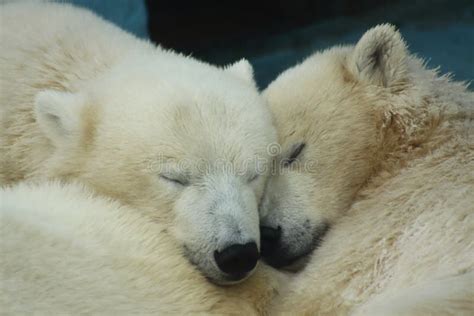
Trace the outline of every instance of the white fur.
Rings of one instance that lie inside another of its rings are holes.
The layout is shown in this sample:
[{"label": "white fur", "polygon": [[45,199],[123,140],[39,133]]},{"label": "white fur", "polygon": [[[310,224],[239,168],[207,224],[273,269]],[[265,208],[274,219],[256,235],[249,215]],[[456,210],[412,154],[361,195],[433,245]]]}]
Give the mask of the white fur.
[{"label": "white fur", "polygon": [[253,315],[261,312],[277,284],[272,272],[263,266],[258,268],[254,276],[242,284],[230,287],[219,287],[210,283],[182,258],[181,250],[176,243],[166,232],[167,226],[150,220],[136,211],[111,200],[100,197],[80,184],[64,184],[53,182],[36,185],[23,183],[12,188],[0,190],[0,249],[2,254],[0,262],[0,304],[3,314],[14,315],[79,314],[112,315],[229,314],[239,315],[243,313]]}]

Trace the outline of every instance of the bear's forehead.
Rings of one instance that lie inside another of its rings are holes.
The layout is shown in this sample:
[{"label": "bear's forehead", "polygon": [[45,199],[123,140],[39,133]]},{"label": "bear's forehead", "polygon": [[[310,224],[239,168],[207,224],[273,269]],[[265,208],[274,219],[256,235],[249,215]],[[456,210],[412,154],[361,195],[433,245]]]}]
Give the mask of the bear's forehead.
[{"label": "bear's forehead", "polygon": [[200,113],[210,116],[217,115],[222,115],[221,112],[228,112],[236,118],[242,115],[252,116],[248,114],[251,110],[261,112],[265,109],[264,103],[256,89],[242,84],[234,85],[223,80],[202,80],[198,83],[167,80],[147,81],[142,78],[138,80],[113,80],[109,83],[106,79],[99,85],[92,87],[89,93],[98,106],[106,108],[112,112],[122,111],[132,113],[140,111],[152,114],[158,111],[167,113],[187,111],[196,115]]},{"label": "bear's forehead", "polygon": [[123,110],[111,107],[101,113],[97,128],[99,132],[95,134],[101,138],[100,142],[108,142],[107,146],[114,145],[124,149],[128,146],[142,147],[144,153],[163,150],[168,151],[174,151],[173,155],[185,156],[189,155],[204,158],[210,157],[227,159],[232,156],[236,157],[264,153],[265,146],[273,140],[273,128],[270,123],[262,118],[252,118],[247,115],[240,115],[238,111],[234,113],[229,109],[218,107],[214,109],[195,105],[184,104],[179,106],[164,108],[151,105],[140,109],[131,105]]},{"label": "bear's forehead", "polygon": [[[330,98],[334,94],[341,94],[343,88],[351,84],[346,80],[347,72],[345,65],[345,61],[347,52],[344,50],[340,52],[329,51],[316,54],[310,57],[302,63],[294,67],[289,69],[279,76],[267,89],[264,93],[269,99],[271,106],[283,103],[287,104],[304,103],[311,101],[314,103],[319,99],[324,100]],[[287,109],[292,111],[292,106]]]},{"label": "bear's forehead", "polygon": [[297,142],[302,141],[321,144],[322,139],[328,135],[335,133],[341,129],[345,130],[347,125],[363,126],[372,122],[371,115],[374,101],[374,97],[363,86],[356,83],[353,79],[348,77],[345,60],[348,52],[347,47],[340,50],[324,52],[311,57],[300,65],[294,67],[285,73],[270,86],[264,93],[274,114],[274,119],[282,146],[286,148]]}]

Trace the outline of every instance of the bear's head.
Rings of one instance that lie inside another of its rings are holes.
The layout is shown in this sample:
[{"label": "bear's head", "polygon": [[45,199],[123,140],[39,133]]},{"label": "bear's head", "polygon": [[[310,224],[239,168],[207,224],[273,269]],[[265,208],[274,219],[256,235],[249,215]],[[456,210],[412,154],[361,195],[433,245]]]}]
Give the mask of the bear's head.
[{"label": "bear's head", "polygon": [[[350,205],[358,191],[368,180],[395,147],[408,135],[423,124],[430,124],[429,115],[418,115],[417,112],[426,111],[426,100],[416,76],[432,76],[433,72],[424,74],[420,71],[423,67],[422,62],[407,53],[406,46],[399,33],[391,25],[381,25],[368,30],[355,46],[336,47],[313,55],[302,63],[284,72],[263,92],[272,110],[281,146],[281,150],[261,206],[261,216],[262,256],[271,266],[298,269],[305,260],[297,260],[304,258],[315,249],[330,226]],[[411,139],[415,144],[419,135],[413,134]],[[427,122],[414,122],[419,117],[425,118]]]},{"label": "bear's head", "polygon": [[241,281],[251,274],[257,263],[260,245],[258,203],[261,199],[268,172],[259,165],[270,159],[266,147],[277,139],[268,108],[256,89],[250,64],[244,60],[222,70],[184,57],[163,55],[161,59],[151,56],[134,56],[109,70],[99,78],[67,92],[46,90],[38,93],[35,103],[36,118],[44,134],[50,139],[54,153],[45,166],[49,175],[65,179],[71,178],[78,179],[100,193],[118,200],[140,211],[152,221],[157,221],[169,228],[164,232],[172,235],[187,258],[209,279],[216,283],[227,284]]}]

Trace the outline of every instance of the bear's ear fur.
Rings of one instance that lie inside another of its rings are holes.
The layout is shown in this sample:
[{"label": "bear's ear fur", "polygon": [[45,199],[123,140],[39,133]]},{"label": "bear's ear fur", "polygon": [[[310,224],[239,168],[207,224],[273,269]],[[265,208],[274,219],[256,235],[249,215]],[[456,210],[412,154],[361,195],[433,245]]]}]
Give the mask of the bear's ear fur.
[{"label": "bear's ear fur", "polygon": [[78,133],[80,126],[80,109],[84,102],[83,97],[80,95],[66,92],[62,92],[51,90],[47,90],[37,93],[35,100],[35,111],[36,119],[40,127],[45,134],[55,145],[59,145],[65,141],[70,140],[70,137]]},{"label": "bear's ear fur", "polygon": [[407,52],[406,45],[400,34],[393,25],[383,24],[374,27],[366,32],[357,43],[353,52],[349,59],[349,67],[354,75],[360,80],[372,84],[374,84],[389,88],[399,85],[405,81],[407,72]]},{"label": "bear's ear fur", "polygon": [[255,86],[256,85],[254,79],[253,72],[253,68],[251,64],[245,59],[242,59],[224,68],[227,72],[247,82],[253,86]]}]

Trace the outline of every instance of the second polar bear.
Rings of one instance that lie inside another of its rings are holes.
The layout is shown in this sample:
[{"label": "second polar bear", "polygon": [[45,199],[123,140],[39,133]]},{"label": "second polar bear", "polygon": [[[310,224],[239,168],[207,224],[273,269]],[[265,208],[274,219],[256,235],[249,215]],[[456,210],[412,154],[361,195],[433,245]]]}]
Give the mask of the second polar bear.
[{"label": "second polar bear", "polygon": [[79,181],[90,186],[98,193],[116,199],[138,211],[148,218],[168,226],[167,232],[177,240],[185,255],[207,278],[219,283],[232,283],[243,280],[256,266],[259,253],[258,202],[262,194],[266,173],[259,173],[258,162],[270,159],[265,147],[276,139],[270,115],[255,86],[251,66],[244,60],[225,69],[221,69],[153,46],[126,33],[88,11],[64,4],[27,2],[2,5],[0,12],[0,112],[1,126],[0,179],[2,184],[12,184],[22,180],[50,178]]},{"label": "second polar bear", "polygon": [[424,67],[424,63],[408,52],[399,32],[389,25],[380,25],[366,32],[355,46],[336,47],[315,54],[302,63],[284,72],[264,92],[274,113],[282,148],[278,172],[270,181],[262,212],[262,256],[273,266],[294,268],[304,258],[309,261],[305,269],[289,281],[275,300],[274,311],[286,314],[325,315],[356,313],[362,315],[472,315],[474,308],[474,239],[474,94],[463,85]]}]

